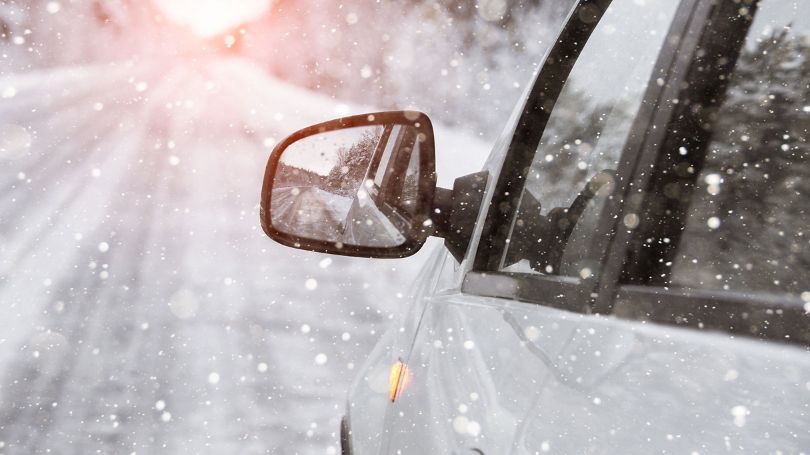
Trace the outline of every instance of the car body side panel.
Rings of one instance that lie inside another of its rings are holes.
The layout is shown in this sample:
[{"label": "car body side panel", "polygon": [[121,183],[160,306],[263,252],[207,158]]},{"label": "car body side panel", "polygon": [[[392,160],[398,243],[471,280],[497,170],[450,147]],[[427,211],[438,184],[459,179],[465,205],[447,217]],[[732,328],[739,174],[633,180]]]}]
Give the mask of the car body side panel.
[{"label": "car body side panel", "polygon": [[389,381],[391,368],[397,362],[406,358],[413,344],[413,339],[416,332],[427,301],[423,296],[434,289],[448,252],[437,246],[416,280],[416,284],[407,300],[411,306],[403,312],[398,322],[391,325],[381,338],[360,369],[349,390],[345,417],[350,433],[349,437],[354,455],[380,453],[382,444],[387,438],[385,428],[386,415],[391,404],[389,397]]},{"label": "car body side panel", "polygon": [[390,444],[386,453],[471,453],[500,454],[579,453],[609,454],[616,453],[801,453],[810,447],[810,353],[799,347],[746,339],[733,339],[727,335],[568,312],[531,304],[458,294],[430,298],[409,363],[410,377],[388,417]]}]

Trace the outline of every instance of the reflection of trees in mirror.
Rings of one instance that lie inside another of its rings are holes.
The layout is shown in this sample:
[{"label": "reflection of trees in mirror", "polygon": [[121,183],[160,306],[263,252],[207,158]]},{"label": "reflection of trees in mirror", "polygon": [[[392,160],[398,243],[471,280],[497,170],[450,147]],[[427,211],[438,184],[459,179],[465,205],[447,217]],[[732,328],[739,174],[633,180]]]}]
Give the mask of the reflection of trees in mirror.
[{"label": "reflection of trees in mirror", "polygon": [[407,211],[410,215],[414,215],[416,212],[418,198],[419,194],[418,189],[418,175],[414,173],[406,175],[403,186],[402,192],[400,196],[400,206]]},{"label": "reflection of trees in mirror", "polygon": [[371,159],[382,135],[383,129],[379,127],[371,129],[366,129],[358,141],[350,146],[340,148],[337,152],[337,161],[326,177],[324,183],[324,189],[336,194],[347,196],[354,196],[366,175]]},{"label": "reflection of trees in mirror", "polygon": [[716,113],[713,137],[707,149],[707,157],[693,193],[688,222],[673,269],[673,281],[683,285],[734,290],[778,290],[799,293],[807,290],[810,266],[810,212],[807,201],[810,196],[810,139],[808,135],[810,116],[810,36],[793,36],[785,29],[757,40],[756,45],[743,51],[733,72],[724,103]]},{"label": "reflection of trees in mirror", "polygon": [[319,187],[323,185],[325,177],[314,172],[284,163],[279,161],[274,181],[274,188],[297,186],[301,186],[305,187],[314,186]]}]

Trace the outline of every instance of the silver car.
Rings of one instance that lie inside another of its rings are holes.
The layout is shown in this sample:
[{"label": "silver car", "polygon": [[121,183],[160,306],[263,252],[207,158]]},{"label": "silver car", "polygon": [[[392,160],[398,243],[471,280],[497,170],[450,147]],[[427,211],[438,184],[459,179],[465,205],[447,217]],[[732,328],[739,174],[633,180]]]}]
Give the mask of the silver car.
[{"label": "silver car", "polygon": [[407,312],[385,334],[358,375],[350,392],[341,430],[343,454],[527,454],[556,453],[789,454],[810,453],[810,81],[810,0],[579,0],[575,4],[481,173],[458,177],[452,189],[436,188],[433,125],[424,113],[407,111],[374,113],[331,121],[297,132],[278,145],[269,160],[262,193],[261,223],[268,236],[291,247],[361,257],[402,257],[415,253],[430,235],[446,239],[417,281]]}]

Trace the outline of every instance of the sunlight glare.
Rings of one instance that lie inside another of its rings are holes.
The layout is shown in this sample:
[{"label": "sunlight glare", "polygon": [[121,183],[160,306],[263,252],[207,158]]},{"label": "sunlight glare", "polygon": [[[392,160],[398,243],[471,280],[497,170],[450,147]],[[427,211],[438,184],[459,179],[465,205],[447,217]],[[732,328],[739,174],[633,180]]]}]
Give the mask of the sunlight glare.
[{"label": "sunlight glare", "polygon": [[236,26],[254,19],[267,11],[271,5],[271,0],[154,0],[157,5],[168,19],[180,25],[187,26],[197,35],[204,38],[208,38],[227,31]]}]

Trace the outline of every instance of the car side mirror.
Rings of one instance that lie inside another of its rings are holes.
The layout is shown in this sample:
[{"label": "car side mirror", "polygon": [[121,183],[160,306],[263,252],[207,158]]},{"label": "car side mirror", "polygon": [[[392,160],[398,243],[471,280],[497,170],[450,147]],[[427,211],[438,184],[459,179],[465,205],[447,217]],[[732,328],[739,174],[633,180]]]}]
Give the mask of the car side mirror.
[{"label": "car side mirror", "polygon": [[296,132],[279,143],[272,152],[266,168],[261,196],[260,215],[263,230],[268,236],[285,245],[303,249],[352,256],[377,257],[406,257],[418,251],[428,236],[434,233],[431,217],[436,189],[434,135],[431,122],[425,114],[411,111],[395,111],[351,116],[315,125]]}]

